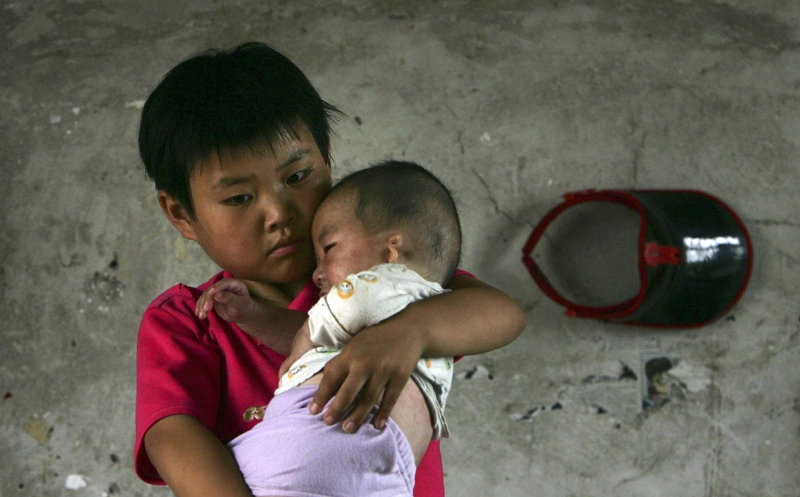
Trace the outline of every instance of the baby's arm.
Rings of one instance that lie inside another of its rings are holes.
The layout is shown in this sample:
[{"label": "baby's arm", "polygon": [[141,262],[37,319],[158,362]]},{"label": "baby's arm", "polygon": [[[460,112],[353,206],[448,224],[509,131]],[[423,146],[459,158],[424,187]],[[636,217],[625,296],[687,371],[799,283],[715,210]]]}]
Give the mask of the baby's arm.
[{"label": "baby's arm", "polygon": [[453,278],[449,287],[452,291],[413,303],[396,315],[356,335],[343,349],[341,353],[326,365],[325,374],[311,405],[311,413],[316,413],[332,398],[336,396],[324,416],[325,421],[331,424],[338,421],[357,396],[361,395],[354,409],[343,422],[344,431],[352,432],[361,424],[373,405],[383,396],[373,423],[378,427],[383,426],[420,357],[448,357],[484,353],[511,343],[523,331],[526,321],[525,315],[514,301],[503,292],[467,275],[460,275]]},{"label": "baby's arm", "polygon": [[283,355],[288,355],[292,349],[292,343],[297,330],[305,322],[306,314],[301,312],[282,309],[257,300],[253,299],[246,286],[241,280],[233,279],[223,279],[208,288],[198,299],[196,306],[196,315],[203,320],[212,309],[224,320],[233,323],[271,349]]},{"label": "baby's arm", "polygon": [[282,364],[279,370],[279,378],[282,378],[283,376],[296,361],[307,352],[318,346],[311,340],[310,331],[307,319],[301,328],[297,332],[292,343],[291,351],[287,358]]}]

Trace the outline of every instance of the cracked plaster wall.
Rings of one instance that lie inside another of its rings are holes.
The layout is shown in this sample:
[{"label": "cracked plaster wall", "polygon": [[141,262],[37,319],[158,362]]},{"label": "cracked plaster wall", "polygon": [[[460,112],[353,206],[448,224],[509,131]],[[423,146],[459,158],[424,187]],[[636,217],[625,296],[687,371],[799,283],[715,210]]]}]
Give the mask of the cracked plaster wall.
[{"label": "cracked plaster wall", "polygon": [[[337,176],[387,156],[416,160],[432,168],[457,194],[465,228],[465,267],[512,295],[528,313],[529,325],[522,337],[507,349],[462,360],[448,412],[454,437],[443,444],[448,496],[600,495],[795,496],[800,482],[800,404],[798,282],[800,146],[800,6],[794,1],[629,0],[410,2],[367,1],[225,2],[39,0],[3,3],[0,9],[0,168],[0,337],[0,495],[166,495],[167,490],[143,485],[132,473],[135,334],[142,309],[161,291],[178,281],[197,285],[215,271],[197,247],[178,238],[162,216],[139,167],[135,141],[140,103],[170,66],[207,46],[228,47],[251,38],[270,42],[298,62],[326,98],[349,115],[335,127],[334,155]],[[571,319],[539,292],[519,261],[520,250],[535,223],[568,191],[586,188],[697,188],[727,200],[749,227],[756,255],[749,290],[729,316],[708,327],[688,331],[646,330]],[[642,413],[638,406],[643,356],[666,353],[702,376],[695,390],[681,377],[670,401]],[[622,363],[637,375],[636,380],[619,375]]]}]

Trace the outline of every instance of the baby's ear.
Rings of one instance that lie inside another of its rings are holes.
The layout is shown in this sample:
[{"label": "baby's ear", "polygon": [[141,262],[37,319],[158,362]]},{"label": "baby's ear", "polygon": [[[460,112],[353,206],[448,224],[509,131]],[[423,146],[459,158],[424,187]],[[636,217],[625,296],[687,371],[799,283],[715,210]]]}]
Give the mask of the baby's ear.
[{"label": "baby's ear", "polygon": [[389,236],[387,240],[387,244],[388,258],[387,262],[392,263],[398,263],[402,262],[406,259],[408,247],[407,246],[408,241],[404,235],[399,233],[396,233]]},{"label": "baby's ear", "polygon": [[158,192],[158,202],[168,220],[175,226],[184,238],[197,241],[192,218],[183,206],[175,199],[162,190]]}]

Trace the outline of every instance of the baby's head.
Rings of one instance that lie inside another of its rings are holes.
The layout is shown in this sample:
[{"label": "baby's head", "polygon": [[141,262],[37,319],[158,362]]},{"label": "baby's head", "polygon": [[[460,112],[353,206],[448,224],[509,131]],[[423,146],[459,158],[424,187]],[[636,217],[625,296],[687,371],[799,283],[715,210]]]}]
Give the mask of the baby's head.
[{"label": "baby's head", "polygon": [[349,274],[360,272],[382,263],[397,263],[404,264],[427,279],[445,285],[451,278],[460,259],[461,243],[461,232],[457,210],[450,192],[435,176],[417,164],[403,161],[387,161],[356,172],[344,178],[336,185],[317,210],[312,227],[312,236],[317,257],[317,269],[314,273],[314,281],[325,293]]}]

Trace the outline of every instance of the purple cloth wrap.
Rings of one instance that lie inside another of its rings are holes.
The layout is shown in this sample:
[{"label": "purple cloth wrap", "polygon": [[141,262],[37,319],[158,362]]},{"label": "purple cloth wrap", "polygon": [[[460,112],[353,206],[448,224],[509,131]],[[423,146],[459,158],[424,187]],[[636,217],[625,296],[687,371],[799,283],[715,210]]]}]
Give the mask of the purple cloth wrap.
[{"label": "purple cloth wrap", "polygon": [[268,406],[263,420],[252,429],[233,440],[228,444],[248,485],[255,496],[308,497],[351,497],[356,495],[374,497],[412,497],[416,467],[410,445],[397,424],[390,419],[384,430],[378,430],[370,424],[375,409],[355,434],[348,434],[342,431],[340,423],[329,427],[322,420],[322,415],[310,415],[308,407],[317,389],[316,385],[298,387],[275,396]]}]

